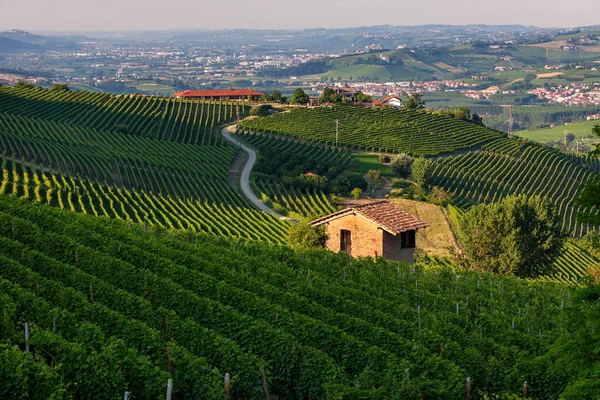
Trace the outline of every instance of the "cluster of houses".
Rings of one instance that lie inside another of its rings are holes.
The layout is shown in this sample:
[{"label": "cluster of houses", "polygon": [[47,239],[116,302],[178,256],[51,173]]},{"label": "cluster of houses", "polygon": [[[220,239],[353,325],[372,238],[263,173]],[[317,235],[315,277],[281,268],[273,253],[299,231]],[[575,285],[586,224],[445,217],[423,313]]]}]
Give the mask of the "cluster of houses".
[{"label": "cluster of houses", "polygon": [[600,87],[596,86],[591,86],[586,83],[573,83],[567,86],[561,86],[549,88],[539,88],[528,91],[528,93],[537,95],[536,96],[540,99],[547,101],[548,103],[552,103],[570,105],[600,105]]}]

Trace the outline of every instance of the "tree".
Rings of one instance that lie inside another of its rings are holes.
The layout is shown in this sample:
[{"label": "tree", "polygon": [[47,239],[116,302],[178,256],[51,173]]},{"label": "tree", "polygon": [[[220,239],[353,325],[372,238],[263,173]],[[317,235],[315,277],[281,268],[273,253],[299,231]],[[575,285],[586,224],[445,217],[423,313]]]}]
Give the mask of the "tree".
[{"label": "tree", "polygon": [[351,196],[355,199],[356,199],[360,198],[363,192],[362,193],[362,189],[358,188],[354,188],[351,192]]},{"label": "tree", "polygon": [[49,90],[54,91],[70,91],[70,89],[67,84],[53,84],[52,88]]},{"label": "tree", "polygon": [[34,89],[35,87],[33,83],[21,80],[21,81],[16,82],[14,86],[16,88],[25,89],[23,88],[30,89]]},{"label": "tree", "polygon": [[272,93],[270,97],[271,101],[278,103],[281,103],[282,101],[282,96],[281,92],[277,89],[273,89]]},{"label": "tree", "polygon": [[286,243],[291,247],[298,249],[315,249],[324,247],[327,238],[325,233],[324,226],[313,227],[308,220],[303,220],[289,229],[286,238]]},{"label": "tree", "polygon": [[423,157],[420,157],[413,161],[410,167],[412,178],[419,188],[424,188],[429,177],[431,162]]},{"label": "tree", "polygon": [[476,206],[464,214],[460,221],[462,241],[465,256],[472,268],[495,273],[512,274],[523,277],[533,277],[549,272],[552,262],[560,253],[566,236],[560,227],[558,217],[551,203],[539,197],[513,196],[505,198],[502,202]]},{"label": "tree", "polygon": [[404,153],[399,154],[394,156],[390,161],[390,167],[397,176],[402,178],[406,178],[410,175],[411,171],[411,166],[414,160],[414,158]]},{"label": "tree", "polygon": [[423,99],[422,98],[422,94],[414,92],[416,93],[411,93],[404,107],[405,110],[419,110],[424,108],[425,107],[425,103]]},{"label": "tree", "polygon": [[325,87],[319,100],[320,103],[339,103],[342,101],[342,97],[338,94],[337,95],[333,89],[329,87]]},{"label": "tree", "polygon": [[297,88],[294,92],[290,102],[293,104],[306,104],[308,103],[310,99],[308,95],[308,94],[305,93],[303,89],[299,88]]},{"label": "tree", "polygon": [[575,139],[575,135],[571,133],[566,133],[565,136],[565,146],[568,147]]},{"label": "tree", "polygon": [[448,192],[442,188],[437,187],[433,187],[427,199],[430,203],[441,206],[446,206],[451,203],[452,199],[452,195]]},{"label": "tree", "polygon": [[381,189],[383,188],[385,184],[385,180],[381,173],[381,171],[377,170],[369,170],[366,175],[367,175],[366,178],[369,184],[369,187],[371,190],[372,195],[374,196],[376,191]]},{"label": "tree", "polygon": [[473,113],[472,117],[471,118],[471,122],[477,125],[481,126],[485,126],[482,119],[477,113]]},{"label": "tree", "polygon": [[371,103],[372,101],[372,96],[366,94],[360,91],[357,94],[356,98],[359,103]]}]

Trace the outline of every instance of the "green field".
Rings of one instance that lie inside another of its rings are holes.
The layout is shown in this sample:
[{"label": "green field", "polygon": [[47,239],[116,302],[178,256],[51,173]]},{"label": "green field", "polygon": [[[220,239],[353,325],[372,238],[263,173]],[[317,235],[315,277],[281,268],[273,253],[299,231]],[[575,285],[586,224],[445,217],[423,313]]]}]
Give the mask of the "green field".
[{"label": "green field", "polygon": [[600,124],[600,121],[594,120],[596,121],[587,121],[574,123],[566,125],[562,125],[551,128],[527,131],[517,131],[515,134],[521,137],[537,141],[544,142],[555,140],[564,140],[565,136],[565,133],[572,133],[578,141],[583,138],[588,138],[592,135],[591,131],[594,126]]},{"label": "green field", "polygon": [[386,177],[394,177],[395,175],[391,169],[387,166],[383,165],[379,160],[379,154],[371,154],[360,152],[352,152],[352,156],[358,161],[358,171],[362,173],[366,173],[370,170],[376,170],[381,171],[382,175]]}]

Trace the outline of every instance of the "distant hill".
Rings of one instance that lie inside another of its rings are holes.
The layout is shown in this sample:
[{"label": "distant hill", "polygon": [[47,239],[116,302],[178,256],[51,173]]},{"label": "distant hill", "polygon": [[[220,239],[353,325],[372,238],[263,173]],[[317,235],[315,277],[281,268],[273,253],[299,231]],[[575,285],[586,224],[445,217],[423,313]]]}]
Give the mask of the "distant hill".
[{"label": "distant hill", "polygon": [[35,47],[29,47],[21,45],[20,47],[13,46],[13,48],[9,48],[8,51],[23,51],[46,50],[74,50],[80,47],[77,43],[69,39],[61,37],[36,35],[22,30],[10,30],[8,31],[0,32],[0,38],[11,40]]},{"label": "distant hill", "polygon": [[0,37],[0,53],[22,52],[25,51],[38,51],[42,48],[37,45],[5,37]]}]

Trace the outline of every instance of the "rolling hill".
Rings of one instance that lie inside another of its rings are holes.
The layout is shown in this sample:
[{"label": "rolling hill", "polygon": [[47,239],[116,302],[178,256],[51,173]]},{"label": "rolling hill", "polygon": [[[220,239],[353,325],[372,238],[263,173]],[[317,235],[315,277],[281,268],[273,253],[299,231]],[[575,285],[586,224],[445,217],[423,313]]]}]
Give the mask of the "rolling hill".
[{"label": "rolling hill", "polygon": [[167,229],[181,229],[213,233],[218,235],[249,238],[280,242],[285,234],[287,225],[273,217],[255,210],[245,197],[228,184],[228,170],[238,151],[223,140],[219,133],[220,126],[233,119],[236,106],[242,114],[248,110],[243,104],[175,100],[171,98],[136,96],[119,96],[88,92],[59,92],[41,89],[0,88],[0,141],[2,173],[1,193],[91,215],[104,216]]},{"label": "rolling hill", "polygon": [[[323,250],[295,250],[280,243],[291,225],[256,210],[229,182],[229,172],[238,150],[220,137],[219,129],[250,110],[244,103],[190,101],[169,98],[0,87],[0,142],[2,174],[0,195],[0,398],[115,398],[129,391],[132,398],[162,398],[170,386],[174,398],[223,399],[227,381],[232,397],[242,399],[263,399],[266,392],[289,399],[452,399],[464,396],[466,377],[470,378],[474,398],[509,398],[522,394],[522,380],[530,382],[529,395],[541,399],[563,391],[575,376],[570,370],[551,371],[546,361],[558,340],[568,340],[567,317],[586,315],[575,299],[576,284],[569,282],[588,263],[597,261],[570,243],[557,262],[562,275],[530,280],[466,270],[434,256],[424,256],[414,266],[372,257],[357,259]],[[356,164],[349,150],[331,148],[334,118],[341,120],[340,144],[364,151],[406,152],[430,157],[434,164],[432,179],[455,192],[458,205],[469,205],[518,192],[549,194],[576,235],[571,200],[577,185],[600,168],[598,164],[462,121],[430,113],[347,107],[300,109],[242,123],[239,132],[248,145],[344,169]],[[256,187],[295,212],[333,211],[322,192],[289,192],[276,182],[256,179]],[[444,221],[444,230],[431,230],[426,245],[438,248],[450,229],[442,208],[437,208],[430,222]]]},{"label": "rolling hill", "polygon": [[[546,379],[543,367],[536,369],[531,359],[543,355],[562,332],[561,318],[571,311],[572,287],[459,270],[430,258],[425,268],[372,259],[357,260],[323,251],[295,252],[286,247],[187,233],[167,233],[116,221],[73,213],[0,195],[0,358],[1,394],[9,396],[20,395],[109,398],[130,391],[135,398],[162,397],[171,378],[176,398],[222,399],[224,374],[231,376],[231,393],[235,398],[264,399],[263,375],[271,393],[289,398],[387,398],[456,398],[464,394],[464,377],[472,377],[474,396],[516,395],[522,390],[518,381],[524,377],[531,383],[530,396],[542,396],[549,391],[561,391],[567,381],[557,376],[550,385],[538,384]],[[26,386],[9,375],[17,366],[31,377]],[[29,323],[29,352],[22,351],[24,343],[21,331]]]},{"label": "rolling hill", "polygon": [[600,165],[598,161],[559,152],[536,143],[514,138],[508,138],[505,134],[449,117],[426,111],[410,111],[342,106],[298,110],[243,122],[240,129],[250,132],[264,132],[332,145],[335,141],[335,121],[340,120],[339,141],[340,145],[366,152],[391,153],[405,153],[432,158],[431,184],[445,189],[454,194],[456,205],[467,208],[476,204],[497,201],[511,194],[539,194],[553,201],[562,219],[564,227],[577,237],[584,235],[590,228],[576,222],[575,217],[579,209],[574,203],[581,187],[592,175],[600,172]]}]

